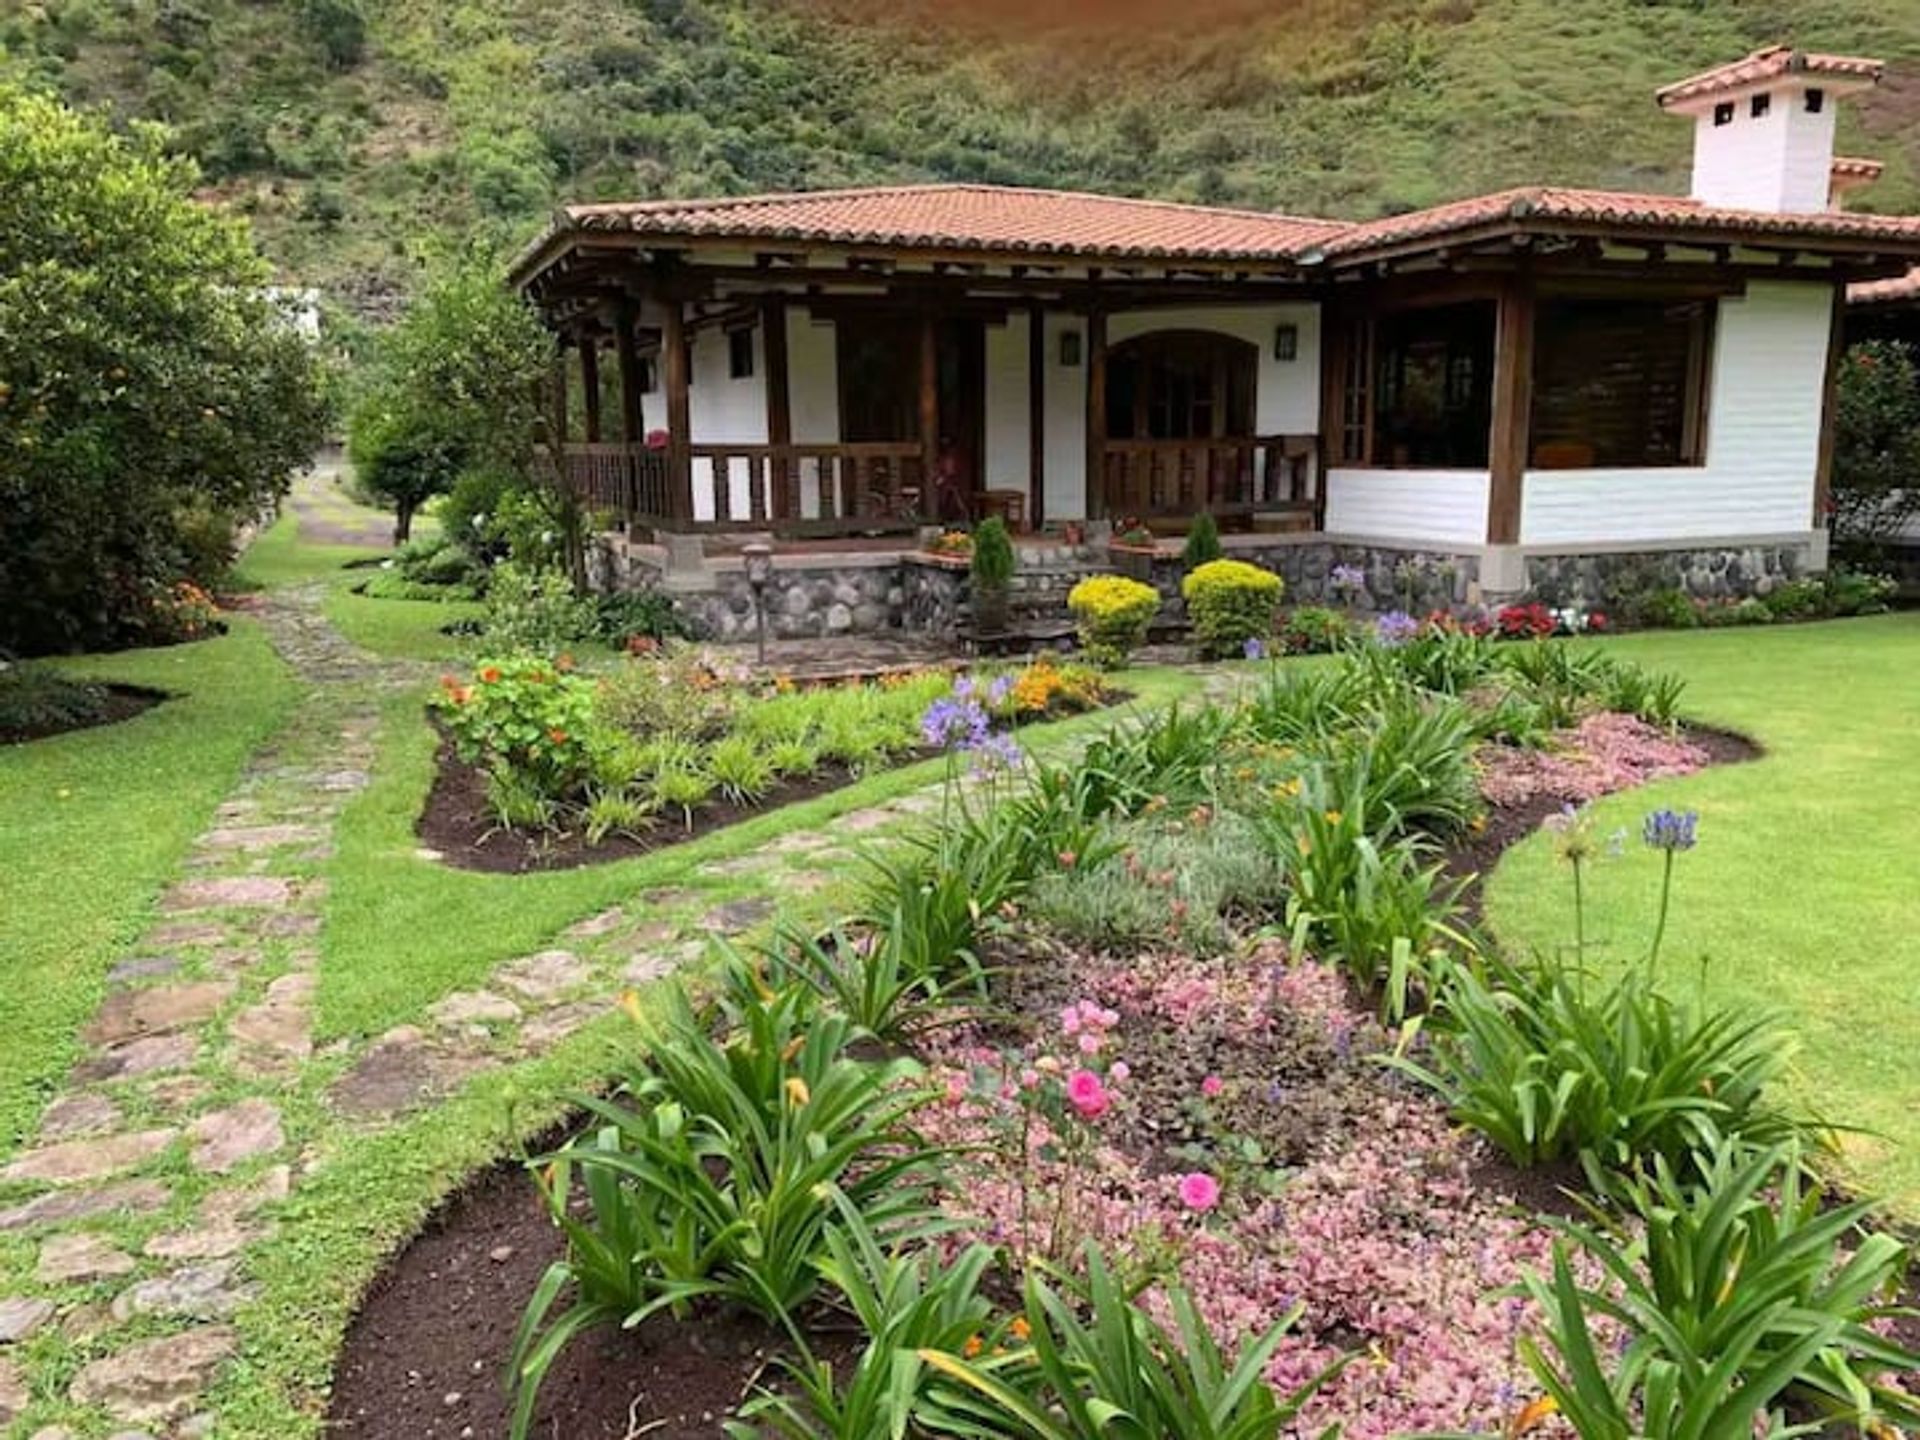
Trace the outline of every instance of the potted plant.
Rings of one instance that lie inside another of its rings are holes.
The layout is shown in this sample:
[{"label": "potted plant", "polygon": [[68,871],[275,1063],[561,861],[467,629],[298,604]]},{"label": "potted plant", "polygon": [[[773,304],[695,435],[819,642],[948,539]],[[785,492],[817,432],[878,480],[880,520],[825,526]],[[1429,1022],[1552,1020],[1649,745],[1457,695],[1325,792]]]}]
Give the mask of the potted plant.
[{"label": "potted plant", "polygon": [[971,555],[973,548],[973,537],[966,530],[949,528],[940,530],[922,542],[922,552],[945,562],[956,565],[966,563]]},{"label": "potted plant", "polygon": [[1136,518],[1127,518],[1116,525],[1109,546],[1109,560],[1119,573],[1146,583],[1152,583],[1154,562],[1158,554],[1158,539],[1145,523]]},{"label": "potted plant", "polygon": [[1008,628],[1009,594],[1016,561],[1012,543],[1003,520],[994,515],[982,521],[974,532],[970,570],[973,621],[976,634],[999,634]]}]

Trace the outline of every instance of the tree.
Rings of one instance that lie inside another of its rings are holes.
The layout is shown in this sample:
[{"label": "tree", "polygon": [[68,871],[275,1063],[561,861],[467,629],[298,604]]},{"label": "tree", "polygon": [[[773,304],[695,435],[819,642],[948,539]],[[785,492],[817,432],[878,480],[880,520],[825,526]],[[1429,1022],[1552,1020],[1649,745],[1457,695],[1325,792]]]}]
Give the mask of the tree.
[{"label": "tree", "polygon": [[1890,542],[1920,510],[1920,375],[1911,346],[1893,341],[1865,341],[1850,348],[1842,360],[1837,396],[1832,497],[1832,526],[1837,540],[1870,546]]},{"label": "tree", "polygon": [[0,317],[0,625],[0,646],[29,653],[130,643],[152,635],[154,615],[187,564],[177,516],[200,506],[245,518],[268,508],[322,439],[325,417],[318,359],[276,308],[267,291],[268,271],[243,223],[193,199],[194,166],[166,154],[160,130],[142,125],[124,137],[50,99],[0,84]]},{"label": "tree", "polygon": [[350,428],[350,456],[363,483],[395,506],[397,541],[407,539],[413,514],[424,501],[451,488],[462,474],[480,469],[531,477],[534,452],[546,420],[537,397],[552,365],[553,343],[530,307],[504,285],[495,266],[471,255],[438,272],[392,328],[379,337]]}]

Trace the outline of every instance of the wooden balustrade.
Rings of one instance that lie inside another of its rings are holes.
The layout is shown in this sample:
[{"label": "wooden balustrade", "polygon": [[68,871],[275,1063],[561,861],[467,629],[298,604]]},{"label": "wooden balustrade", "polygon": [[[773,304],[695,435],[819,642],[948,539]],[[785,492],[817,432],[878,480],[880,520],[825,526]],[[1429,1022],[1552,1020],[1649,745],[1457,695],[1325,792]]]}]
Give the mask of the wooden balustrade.
[{"label": "wooden balustrade", "polygon": [[561,453],[561,476],[568,489],[591,510],[608,512],[627,521],[670,513],[670,494],[666,451],[617,443],[568,443]]},{"label": "wooden balustrade", "polygon": [[1275,513],[1314,514],[1318,503],[1316,436],[1267,436],[1163,440],[1108,440],[1101,449],[1101,485],[1106,514],[1114,518],[1165,519],[1189,518],[1205,510],[1218,518]]}]

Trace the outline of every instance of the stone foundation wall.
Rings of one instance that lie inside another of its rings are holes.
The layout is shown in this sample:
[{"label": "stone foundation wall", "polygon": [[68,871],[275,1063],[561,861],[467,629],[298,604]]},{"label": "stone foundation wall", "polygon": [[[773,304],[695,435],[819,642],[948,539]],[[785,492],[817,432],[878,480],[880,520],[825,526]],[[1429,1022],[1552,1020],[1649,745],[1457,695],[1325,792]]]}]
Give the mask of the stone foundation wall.
[{"label": "stone foundation wall", "polygon": [[1746,547],[1561,555],[1530,555],[1526,557],[1527,597],[1550,605],[1625,610],[1636,597],[1655,590],[1677,588],[1694,597],[1739,599],[1768,594],[1776,585],[1805,573],[1809,567],[1808,549],[1802,544],[1789,543]]},{"label": "stone foundation wall", "polygon": [[[1285,605],[1346,605],[1364,611],[1408,610],[1416,615],[1465,603],[1478,573],[1478,557],[1438,551],[1421,551],[1315,539],[1289,542],[1260,541],[1257,537],[1228,537],[1226,557],[1243,560],[1279,574],[1285,583]],[[1163,596],[1162,621],[1185,622],[1185,604],[1179,589],[1186,570],[1177,554],[1153,559],[1151,581]],[[1333,569],[1344,564],[1365,572],[1365,590],[1359,595],[1334,595],[1329,584]]]}]

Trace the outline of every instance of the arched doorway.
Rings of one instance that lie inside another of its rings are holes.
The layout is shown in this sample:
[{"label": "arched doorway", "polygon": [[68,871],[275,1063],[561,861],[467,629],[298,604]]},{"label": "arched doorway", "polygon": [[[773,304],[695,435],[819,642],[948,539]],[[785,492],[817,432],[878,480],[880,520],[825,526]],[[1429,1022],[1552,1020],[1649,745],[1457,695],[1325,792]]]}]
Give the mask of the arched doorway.
[{"label": "arched doorway", "polygon": [[1105,513],[1116,520],[1189,520],[1203,508],[1218,515],[1251,511],[1260,463],[1253,437],[1258,348],[1251,342],[1218,332],[1169,328],[1140,335],[1110,347],[1107,360],[1106,421],[1098,493]]}]

